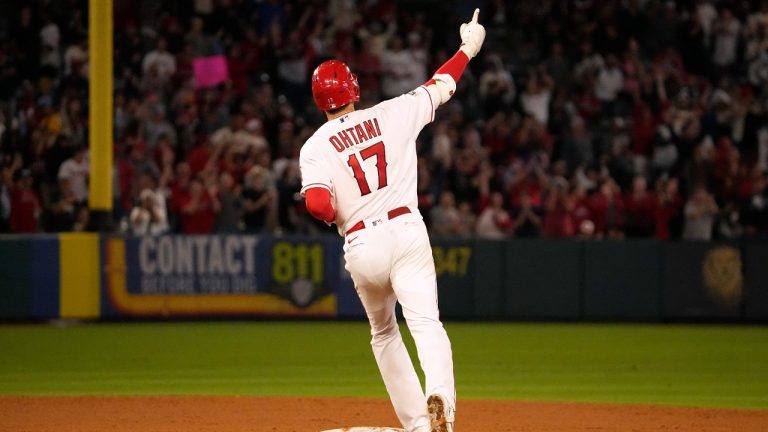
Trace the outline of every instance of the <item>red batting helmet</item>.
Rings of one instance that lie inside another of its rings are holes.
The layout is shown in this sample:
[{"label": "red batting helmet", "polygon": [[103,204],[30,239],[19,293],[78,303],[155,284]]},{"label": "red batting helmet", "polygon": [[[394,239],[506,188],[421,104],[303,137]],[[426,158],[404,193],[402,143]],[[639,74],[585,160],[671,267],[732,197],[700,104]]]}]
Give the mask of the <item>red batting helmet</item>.
[{"label": "red batting helmet", "polygon": [[337,60],[332,60],[321,63],[314,71],[312,77],[312,91],[314,100],[319,109],[326,111],[336,109],[350,103],[359,101],[360,97],[360,92],[356,75],[352,73],[346,64]]}]

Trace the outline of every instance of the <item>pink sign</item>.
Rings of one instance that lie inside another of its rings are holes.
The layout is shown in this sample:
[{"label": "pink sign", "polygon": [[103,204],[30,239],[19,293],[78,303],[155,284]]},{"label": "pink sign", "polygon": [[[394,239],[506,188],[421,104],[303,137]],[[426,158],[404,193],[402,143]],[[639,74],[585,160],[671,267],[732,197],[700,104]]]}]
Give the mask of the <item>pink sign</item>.
[{"label": "pink sign", "polygon": [[193,60],[193,65],[196,87],[199,88],[204,88],[218,85],[226,81],[229,77],[227,64],[225,56],[221,55],[197,58]]}]

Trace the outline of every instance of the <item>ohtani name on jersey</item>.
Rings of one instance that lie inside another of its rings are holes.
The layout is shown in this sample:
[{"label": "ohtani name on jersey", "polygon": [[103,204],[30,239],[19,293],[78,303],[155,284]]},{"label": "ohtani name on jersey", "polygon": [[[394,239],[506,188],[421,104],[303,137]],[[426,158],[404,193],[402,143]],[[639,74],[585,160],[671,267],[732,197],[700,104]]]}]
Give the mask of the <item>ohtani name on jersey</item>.
[{"label": "ohtani name on jersey", "polygon": [[381,134],[377,118],[372,118],[374,119],[364,121],[341,131],[329,138],[331,144],[337,152],[343,152],[345,149],[362,143],[373,138],[380,136]]}]

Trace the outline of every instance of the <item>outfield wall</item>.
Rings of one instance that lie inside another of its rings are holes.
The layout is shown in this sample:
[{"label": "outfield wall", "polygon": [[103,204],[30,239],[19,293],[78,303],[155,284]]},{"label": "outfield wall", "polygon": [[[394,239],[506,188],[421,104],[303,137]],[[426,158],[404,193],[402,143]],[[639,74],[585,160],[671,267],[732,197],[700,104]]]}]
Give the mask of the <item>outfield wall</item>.
[{"label": "outfield wall", "polygon": [[[238,316],[355,318],[365,316],[348,274],[344,271],[340,237],[264,236],[235,235],[130,237],[84,233],[72,234],[0,237],[0,319],[14,319]],[[432,238],[443,317],[462,319],[675,320],[718,319],[732,321],[768,320],[768,242],[729,243],[631,241],[503,240]]]}]

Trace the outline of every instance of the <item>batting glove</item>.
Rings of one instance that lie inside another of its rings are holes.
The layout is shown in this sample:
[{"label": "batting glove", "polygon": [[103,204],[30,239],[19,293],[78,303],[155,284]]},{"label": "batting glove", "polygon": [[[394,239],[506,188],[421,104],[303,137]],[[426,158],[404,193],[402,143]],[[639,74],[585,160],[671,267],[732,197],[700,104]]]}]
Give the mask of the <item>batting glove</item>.
[{"label": "batting glove", "polygon": [[462,42],[460,49],[471,59],[475,57],[481,49],[486,33],[484,27],[478,23],[479,9],[475,9],[472,20],[468,23],[463,23],[460,28],[460,34]]}]

